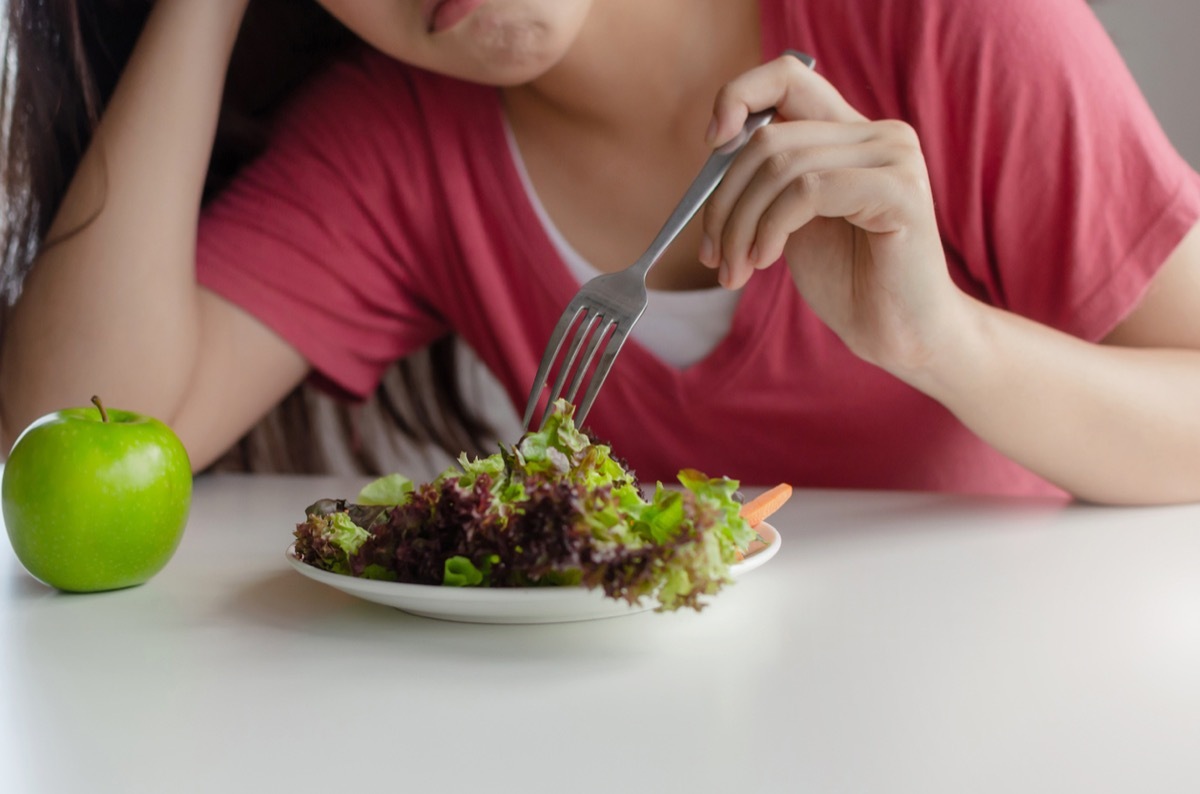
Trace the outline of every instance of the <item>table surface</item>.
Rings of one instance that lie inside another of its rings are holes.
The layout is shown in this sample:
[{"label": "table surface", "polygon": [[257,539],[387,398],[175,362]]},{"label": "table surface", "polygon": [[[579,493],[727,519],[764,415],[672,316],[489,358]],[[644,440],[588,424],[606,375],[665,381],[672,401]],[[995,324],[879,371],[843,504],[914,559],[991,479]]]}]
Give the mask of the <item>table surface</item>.
[{"label": "table surface", "polygon": [[168,567],[145,586],[104,594],[64,595],[46,588],[26,573],[0,538],[0,787],[6,792],[443,791],[716,792],[1196,792],[1200,783],[1200,506],[1125,509],[906,493],[800,491],[772,520],[784,536],[779,554],[695,613],[647,613],[590,622],[521,626],[469,625],[420,618],[354,598],[301,576],[283,559],[292,528],[312,500],[356,493],[363,480],[220,475],[199,478],[185,539]]}]

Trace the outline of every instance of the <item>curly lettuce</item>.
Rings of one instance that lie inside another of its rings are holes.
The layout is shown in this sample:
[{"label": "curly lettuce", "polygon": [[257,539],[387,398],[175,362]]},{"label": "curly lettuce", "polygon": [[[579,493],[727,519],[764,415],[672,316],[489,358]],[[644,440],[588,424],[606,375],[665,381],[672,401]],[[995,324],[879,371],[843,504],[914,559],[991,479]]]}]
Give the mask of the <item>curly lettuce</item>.
[{"label": "curly lettuce", "polygon": [[650,499],[644,498],[633,473],[604,444],[596,443],[573,424],[574,407],[558,400],[541,429],[490,456],[472,460],[465,456],[430,483],[418,485],[398,474],[368,484],[354,501],[323,499],[310,506],[295,532],[297,556],[308,564],[340,574],[429,585],[479,587],[579,586],[602,589],[607,596],[636,604],[645,598],[657,600],[659,610],[702,609],[702,597],[713,595],[732,581],[731,566],[757,535],[740,514],[736,480],[709,477],[692,469],[679,472],[680,490],[657,485]]}]

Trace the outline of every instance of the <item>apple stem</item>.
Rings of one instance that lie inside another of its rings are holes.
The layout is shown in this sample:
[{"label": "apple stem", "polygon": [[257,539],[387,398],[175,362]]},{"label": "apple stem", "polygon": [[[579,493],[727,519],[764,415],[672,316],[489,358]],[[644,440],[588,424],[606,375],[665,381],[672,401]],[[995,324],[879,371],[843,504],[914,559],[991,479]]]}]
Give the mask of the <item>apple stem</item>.
[{"label": "apple stem", "polygon": [[91,401],[98,408],[102,422],[108,423],[108,418],[107,413],[99,397],[97,396],[92,396]]}]

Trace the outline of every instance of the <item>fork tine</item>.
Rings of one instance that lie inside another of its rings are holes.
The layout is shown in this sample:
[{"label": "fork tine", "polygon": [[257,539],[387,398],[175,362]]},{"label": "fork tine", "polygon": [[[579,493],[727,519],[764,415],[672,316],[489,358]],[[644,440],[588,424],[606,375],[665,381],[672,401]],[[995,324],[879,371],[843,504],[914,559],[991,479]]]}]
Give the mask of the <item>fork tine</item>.
[{"label": "fork tine", "polygon": [[[580,322],[568,335],[570,339],[568,347],[559,365],[553,385],[550,390],[546,406],[552,405],[557,399],[563,395],[562,389],[565,382],[574,365],[585,342],[604,319],[603,315],[597,311],[595,307],[585,306],[581,312],[582,318]],[[577,370],[576,379],[580,376]]]},{"label": "fork tine", "polygon": [[567,402],[574,404],[576,396],[585,374],[591,366],[602,341],[607,337],[616,325],[616,321],[608,320],[605,323],[599,324],[588,340],[587,348],[579,364],[576,368],[570,384],[564,395]]},{"label": "fork tine", "polygon": [[576,411],[575,420],[577,427],[582,425],[600,389],[607,377],[616,358],[628,336],[633,323],[618,323],[607,344],[588,385],[583,398]]},{"label": "fork tine", "polygon": [[545,387],[548,373],[552,363],[556,359],[565,339],[566,333],[585,311],[583,306],[573,301],[563,313],[552,332],[533,382],[524,415],[523,428],[528,430],[542,391]]}]

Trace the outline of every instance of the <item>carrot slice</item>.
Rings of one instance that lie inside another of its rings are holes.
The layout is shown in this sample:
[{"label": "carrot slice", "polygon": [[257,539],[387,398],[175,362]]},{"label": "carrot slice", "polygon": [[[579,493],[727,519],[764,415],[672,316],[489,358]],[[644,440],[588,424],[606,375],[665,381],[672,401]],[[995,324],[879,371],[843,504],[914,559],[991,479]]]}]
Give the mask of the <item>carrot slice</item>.
[{"label": "carrot slice", "polygon": [[751,527],[755,527],[785,504],[792,494],[792,487],[784,482],[770,489],[744,505],[740,511],[740,515],[747,520]]}]

